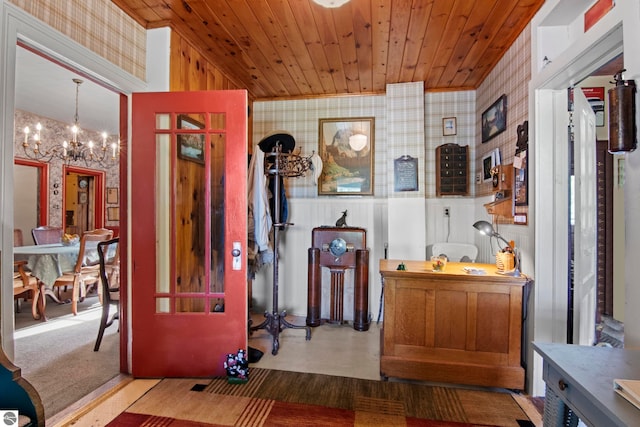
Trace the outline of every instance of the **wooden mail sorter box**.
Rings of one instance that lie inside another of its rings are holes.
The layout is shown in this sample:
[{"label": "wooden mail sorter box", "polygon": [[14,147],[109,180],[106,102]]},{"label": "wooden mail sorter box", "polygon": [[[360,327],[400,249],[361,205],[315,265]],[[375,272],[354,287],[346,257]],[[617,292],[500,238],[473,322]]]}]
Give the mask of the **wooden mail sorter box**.
[{"label": "wooden mail sorter box", "polygon": [[321,267],[330,268],[331,288],[330,316],[327,322],[343,324],[344,277],[345,270],[354,269],[354,315],[353,328],[359,331],[365,331],[369,329],[370,323],[368,304],[368,258],[369,252],[366,248],[366,230],[354,227],[317,227],[312,230],[312,247],[308,249],[308,306],[306,324],[313,327],[319,326],[322,322],[321,316],[322,296],[322,280]]}]

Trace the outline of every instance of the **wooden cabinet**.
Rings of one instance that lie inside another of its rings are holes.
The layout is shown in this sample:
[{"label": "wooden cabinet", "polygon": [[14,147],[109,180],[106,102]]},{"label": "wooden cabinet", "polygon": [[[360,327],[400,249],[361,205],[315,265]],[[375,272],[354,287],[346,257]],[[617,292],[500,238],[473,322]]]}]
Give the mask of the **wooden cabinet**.
[{"label": "wooden cabinet", "polygon": [[[382,377],[395,377],[419,380],[524,390],[525,371],[521,364],[521,355],[523,291],[529,281],[524,277],[514,277],[497,274],[495,264],[448,263],[444,272],[431,272],[431,262],[419,261],[404,261],[406,271],[396,270],[401,260],[380,260],[380,271],[384,285],[384,320],[382,332],[380,370]],[[467,274],[462,268],[466,266],[484,269],[485,275]]]},{"label": "wooden cabinet", "polygon": [[468,195],[468,146],[460,146],[456,144],[445,144],[436,148],[436,196],[451,195]]}]

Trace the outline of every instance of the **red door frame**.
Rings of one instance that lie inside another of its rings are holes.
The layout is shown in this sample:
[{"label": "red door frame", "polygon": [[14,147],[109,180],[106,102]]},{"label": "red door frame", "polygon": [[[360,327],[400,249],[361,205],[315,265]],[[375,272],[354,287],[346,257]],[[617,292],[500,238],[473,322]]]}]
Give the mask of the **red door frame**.
[{"label": "red door frame", "polygon": [[49,178],[49,164],[37,161],[15,157],[13,164],[38,168],[39,178],[38,176],[39,186],[39,192],[38,196],[40,209],[39,208],[38,221],[38,226],[43,226],[48,225],[49,194],[48,190]]},{"label": "red door frame", "polygon": [[[66,206],[66,201],[67,191],[64,177],[65,177],[70,173],[74,173],[94,177],[94,222],[95,228],[103,228],[105,223],[105,202],[104,198],[105,192],[105,172],[91,169],[68,165],[63,165],[62,171],[63,181],[62,185],[63,189],[62,208],[64,210]],[[62,214],[62,222],[63,230],[66,230],[66,215]]]}]

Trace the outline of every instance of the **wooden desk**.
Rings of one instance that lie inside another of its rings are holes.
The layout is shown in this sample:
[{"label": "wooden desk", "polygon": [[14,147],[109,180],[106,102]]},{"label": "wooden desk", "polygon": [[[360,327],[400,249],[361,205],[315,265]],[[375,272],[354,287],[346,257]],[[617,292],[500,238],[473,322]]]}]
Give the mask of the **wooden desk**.
[{"label": "wooden desk", "polygon": [[[640,351],[625,349],[534,342],[533,347],[543,358],[543,375],[546,385],[544,420],[544,426],[563,426],[577,423],[576,416],[589,426],[640,426],[640,411],[613,390],[613,379],[640,379]],[[565,406],[575,414],[566,415]]]},{"label": "wooden desk", "polygon": [[[528,281],[525,276],[515,277],[498,274],[494,264],[460,263],[448,263],[444,272],[432,272],[430,261],[379,260],[384,289],[384,317],[380,366],[381,376],[524,390],[525,369],[521,366],[521,332],[523,320],[523,290]],[[467,274],[462,268],[466,266],[485,269],[486,274],[480,275]],[[397,267],[403,261],[407,270],[398,272]]]}]

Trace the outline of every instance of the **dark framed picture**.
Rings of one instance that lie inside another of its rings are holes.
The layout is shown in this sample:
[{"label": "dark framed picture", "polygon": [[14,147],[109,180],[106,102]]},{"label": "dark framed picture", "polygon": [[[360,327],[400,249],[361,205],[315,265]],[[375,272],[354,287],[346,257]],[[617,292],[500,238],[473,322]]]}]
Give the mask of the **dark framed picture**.
[{"label": "dark framed picture", "polygon": [[457,134],[456,123],[456,117],[450,117],[446,118],[443,118],[443,136],[448,136],[455,135]]},{"label": "dark framed picture", "polygon": [[106,200],[108,204],[118,204],[119,199],[118,194],[118,188],[107,188],[107,191]]},{"label": "dark framed picture", "polygon": [[503,95],[486,110],[482,114],[481,120],[482,132],[482,144],[490,140],[499,134],[506,130],[507,99],[506,95]]},{"label": "dark framed picture", "polygon": [[203,114],[197,113],[193,113],[191,114],[179,114],[177,117],[177,127],[180,129],[196,130],[200,130],[204,129],[205,118]]},{"label": "dark framed picture", "polygon": [[483,182],[487,182],[492,181],[492,169],[493,167],[492,154],[490,154],[482,158],[483,176]]},{"label": "dark framed picture", "polygon": [[373,195],[374,182],[374,117],[364,117],[364,118],[326,119],[319,119],[319,154],[323,163],[323,169],[318,181],[318,195]]},{"label": "dark framed picture", "polygon": [[179,158],[197,163],[204,164],[204,156],[205,134],[197,134],[177,134],[178,151],[177,153]]},{"label": "dark framed picture", "polygon": [[527,162],[527,149],[515,155],[514,160],[514,170],[515,174],[514,185],[514,202],[515,206],[528,206],[528,185]]}]

